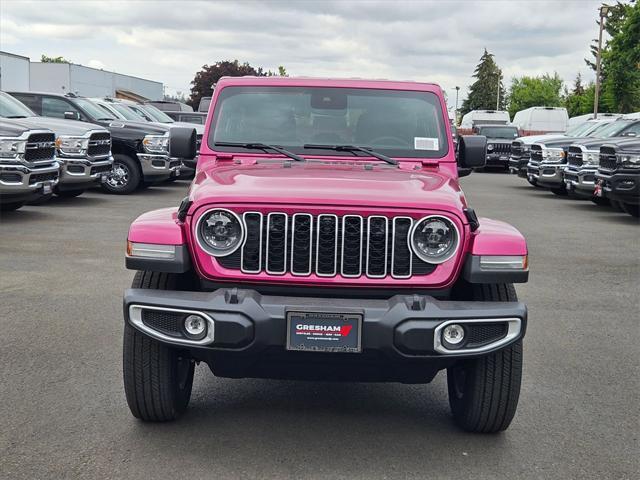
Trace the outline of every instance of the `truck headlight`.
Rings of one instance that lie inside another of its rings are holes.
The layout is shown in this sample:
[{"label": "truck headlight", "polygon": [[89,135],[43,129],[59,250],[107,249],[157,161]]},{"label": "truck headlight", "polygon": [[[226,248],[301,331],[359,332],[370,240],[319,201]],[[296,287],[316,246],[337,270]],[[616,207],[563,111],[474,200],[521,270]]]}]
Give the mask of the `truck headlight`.
[{"label": "truck headlight", "polygon": [[445,217],[437,216],[427,216],[415,223],[410,234],[410,243],[413,251],[419,258],[425,262],[433,264],[440,264],[446,261],[455,255],[460,241],[460,236],[457,228],[454,223]]},{"label": "truck headlight", "polygon": [[565,151],[561,148],[549,148],[543,147],[542,152],[543,161],[544,160],[552,162],[557,162],[563,160],[565,157]]},{"label": "truck headlight", "polygon": [[56,140],[56,147],[60,154],[67,155],[81,155],[85,154],[88,148],[89,138],[66,136],[58,136]]},{"label": "truck headlight", "polygon": [[216,257],[223,257],[235,252],[242,242],[244,234],[244,230],[239,217],[234,213],[225,209],[213,209],[202,215],[198,221],[196,228],[196,236],[201,247],[208,253]]},{"label": "truck headlight", "polygon": [[169,134],[168,132],[162,135],[146,135],[143,140],[142,144],[146,152],[152,153],[167,154],[168,152]]},{"label": "truck headlight", "polygon": [[598,165],[599,161],[599,151],[588,150],[584,150],[586,151],[583,151],[583,164],[594,165]]},{"label": "truck headlight", "polygon": [[623,168],[640,168],[640,154],[618,154],[617,157],[619,162]]},{"label": "truck headlight", "polygon": [[13,159],[25,153],[26,145],[26,140],[21,140],[9,138],[0,139],[0,158],[6,158]]}]

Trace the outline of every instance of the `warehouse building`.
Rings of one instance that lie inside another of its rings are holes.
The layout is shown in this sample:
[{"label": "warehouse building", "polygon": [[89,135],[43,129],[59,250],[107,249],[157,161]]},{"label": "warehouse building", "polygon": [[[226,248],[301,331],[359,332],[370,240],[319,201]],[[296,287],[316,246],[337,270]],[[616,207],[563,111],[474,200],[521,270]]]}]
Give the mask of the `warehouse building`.
[{"label": "warehouse building", "polygon": [[105,96],[135,100],[163,100],[163,84],[159,82],[70,63],[53,63],[31,62],[28,57],[24,57],[5,52],[0,52],[0,90],[26,90],[44,92],[67,93],[71,92],[80,96],[101,97]]}]

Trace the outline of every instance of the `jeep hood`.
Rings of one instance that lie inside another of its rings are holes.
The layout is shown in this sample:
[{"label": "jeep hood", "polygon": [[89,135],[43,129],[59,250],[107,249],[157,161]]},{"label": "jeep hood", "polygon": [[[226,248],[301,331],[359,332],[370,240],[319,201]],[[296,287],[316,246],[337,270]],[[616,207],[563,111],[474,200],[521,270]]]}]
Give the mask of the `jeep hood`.
[{"label": "jeep hood", "polygon": [[439,210],[452,212],[466,222],[462,209],[466,207],[466,202],[457,182],[435,167],[426,169],[414,170],[404,166],[400,168],[377,164],[371,169],[365,169],[364,162],[344,165],[315,161],[309,161],[302,164],[278,161],[253,164],[221,166],[211,169],[202,169],[197,173],[190,190],[190,197],[196,207],[213,203],[263,203],[304,205],[348,206]]},{"label": "jeep hood", "polygon": [[32,128],[47,128],[53,131],[58,136],[63,135],[76,136],[80,136],[91,130],[104,130],[103,128],[97,125],[80,121],[38,116],[22,118],[18,120],[23,124],[28,125]]}]

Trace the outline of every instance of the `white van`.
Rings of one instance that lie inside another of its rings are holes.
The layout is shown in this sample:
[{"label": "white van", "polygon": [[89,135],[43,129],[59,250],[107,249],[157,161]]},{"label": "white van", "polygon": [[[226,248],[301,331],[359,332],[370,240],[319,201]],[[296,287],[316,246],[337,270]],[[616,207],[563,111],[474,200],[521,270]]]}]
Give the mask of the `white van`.
[{"label": "white van", "polygon": [[486,125],[490,124],[499,125],[505,125],[510,123],[510,117],[508,112],[495,110],[473,110],[463,116],[460,127],[462,129],[473,129],[474,126],[482,124]]},{"label": "white van", "polygon": [[[593,119],[593,113],[576,116],[569,118],[567,125],[567,129]],[[623,116],[623,114],[617,113],[598,113],[597,118],[598,120],[611,119],[615,119]]]},{"label": "white van", "polygon": [[522,135],[529,135],[556,132],[561,133],[566,132],[568,121],[568,114],[566,108],[562,107],[532,107],[519,111],[515,115],[512,123],[518,127]]}]

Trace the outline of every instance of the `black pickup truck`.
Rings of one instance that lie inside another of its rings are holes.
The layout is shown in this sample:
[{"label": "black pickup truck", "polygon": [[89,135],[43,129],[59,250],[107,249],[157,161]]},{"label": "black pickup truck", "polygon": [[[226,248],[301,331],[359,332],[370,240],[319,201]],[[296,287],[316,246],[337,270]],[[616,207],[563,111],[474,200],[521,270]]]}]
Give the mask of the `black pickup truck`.
[{"label": "black pickup truck", "polygon": [[8,92],[35,112],[43,116],[79,120],[99,125],[109,130],[112,138],[113,168],[102,186],[105,191],[116,194],[129,194],[137,188],[164,181],[180,174],[181,159],[170,157],[168,153],[169,126],[118,119],[88,99],[70,94],[41,93],[33,92]]},{"label": "black pickup truck", "polygon": [[603,197],[620,205],[625,212],[637,218],[640,214],[640,138],[633,138],[623,142],[607,143],[601,146],[599,152],[599,166],[596,178],[594,193],[595,197]]}]

